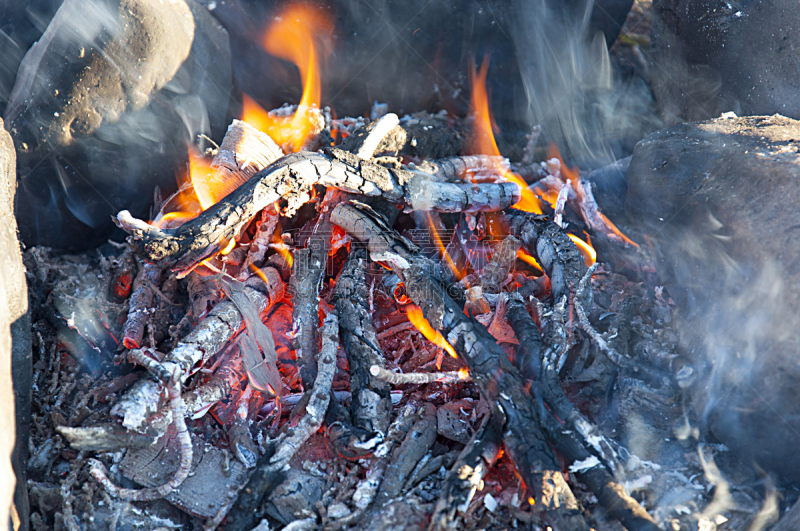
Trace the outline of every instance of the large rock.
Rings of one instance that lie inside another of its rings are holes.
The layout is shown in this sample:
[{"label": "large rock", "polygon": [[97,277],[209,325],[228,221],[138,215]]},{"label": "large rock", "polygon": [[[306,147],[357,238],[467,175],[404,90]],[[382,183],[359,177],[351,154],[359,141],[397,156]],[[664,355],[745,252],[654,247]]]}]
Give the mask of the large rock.
[{"label": "large rock", "polygon": [[760,0],[665,0],[653,3],[653,45],[652,83],[666,124],[707,119],[728,111],[743,115],[770,115],[774,112],[800,119],[800,79],[797,75],[797,62],[800,55],[800,34],[795,30],[800,24],[800,10],[795,0],[773,0],[764,2]]},{"label": "large rock", "polygon": [[800,122],[777,115],[740,118],[733,117],[677,126],[651,134],[637,145],[628,170],[627,215],[649,235],[658,253],[658,271],[681,310],[678,326],[684,347],[695,363],[694,405],[713,435],[731,448],[753,459],[758,465],[792,479],[800,480],[800,460],[794,448],[800,428],[800,305],[800,245],[796,244],[800,221],[797,206],[800,201]]},{"label": "large rock", "polygon": [[28,293],[13,207],[16,188],[15,157],[14,147],[9,135],[3,128],[0,119],[0,269],[2,273],[0,283],[0,405],[0,425],[5,427],[0,434],[0,476],[3,480],[0,489],[0,522],[8,522],[11,507],[15,529],[28,529],[28,505],[25,466],[27,462],[28,438],[30,416],[32,369],[30,315],[28,311]]},{"label": "large rock", "polygon": [[20,189],[17,211],[23,241],[58,247],[82,248],[101,240],[111,227],[109,216],[124,207],[145,214],[156,185],[169,189],[175,185],[174,171],[186,157],[186,143],[200,132],[220,138],[224,131],[231,85],[230,54],[226,32],[203,7],[190,0],[67,0],[60,8],[39,41],[25,54],[6,111],[6,122],[17,146]]}]

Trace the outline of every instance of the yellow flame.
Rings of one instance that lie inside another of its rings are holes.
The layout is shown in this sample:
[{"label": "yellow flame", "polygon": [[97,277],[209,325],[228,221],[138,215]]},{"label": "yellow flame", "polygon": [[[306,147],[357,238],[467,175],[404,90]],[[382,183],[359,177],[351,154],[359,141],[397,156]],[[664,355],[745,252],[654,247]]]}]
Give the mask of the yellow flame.
[{"label": "yellow flame", "polygon": [[[314,105],[319,106],[321,98],[320,55],[316,44],[321,40],[331,40],[333,33],[333,24],[329,17],[320,11],[308,5],[294,4],[285,9],[268,29],[262,41],[265,50],[278,57],[291,61],[298,67],[303,85],[303,94],[297,110],[292,117],[273,117],[254,108],[252,99],[247,103],[242,119],[268,134],[279,144],[288,148],[293,152],[299,151],[314,127],[314,121],[309,118],[308,111]],[[258,114],[258,119],[253,119],[252,113]]]},{"label": "yellow flame", "polygon": [[[486,84],[489,63],[486,57],[477,73],[471,68],[470,75],[472,88],[471,111],[474,121],[473,142],[472,149],[473,153],[495,156],[501,156],[495,140],[493,128],[494,124],[489,107],[489,102]],[[503,172],[505,178],[519,186],[521,191],[521,197],[519,201],[514,207],[527,212],[542,214],[542,206],[539,200],[521,177],[504,167],[498,167],[499,171]]]},{"label": "yellow flame", "polygon": [[458,370],[458,376],[461,380],[465,380],[465,381],[470,379],[469,371],[466,367],[462,367],[462,368]]},{"label": "yellow flame", "polygon": [[220,254],[224,256],[225,255],[229,254],[235,247],[236,243],[235,239],[231,239],[227,244],[220,252]]},{"label": "yellow flame", "polygon": [[578,249],[583,256],[585,263],[587,267],[591,267],[596,261],[596,252],[594,248],[586,242],[581,239],[573,234],[568,233],[569,238],[575,243]]},{"label": "yellow flame", "polygon": [[409,320],[423,335],[427,339],[439,347],[444,349],[452,358],[458,358],[455,350],[439,331],[435,330],[424,316],[420,307],[412,304],[407,307],[407,315]]}]

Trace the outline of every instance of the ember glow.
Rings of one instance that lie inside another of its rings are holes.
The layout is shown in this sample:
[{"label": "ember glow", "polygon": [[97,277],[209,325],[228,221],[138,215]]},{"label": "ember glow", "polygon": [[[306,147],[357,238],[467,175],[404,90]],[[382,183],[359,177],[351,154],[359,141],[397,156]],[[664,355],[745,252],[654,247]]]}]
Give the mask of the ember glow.
[{"label": "ember glow", "polygon": [[424,316],[422,310],[416,305],[412,304],[407,307],[407,316],[409,320],[423,335],[427,339],[437,346],[446,350],[451,357],[457,358],[457,354],[452,346],[442,335],[439,331],[435,330]]},{"label": "ember glow", "polygon": [[262,40],[262,45],[267,52],[278,57],[291,61],[298,67],[303,85],[303,93],[297,109],[293,116],[284,117],[271,115],[256,108],[252,100],[246,105],[243,119],[271,136],[278,144],[287,148],[292,152],[300,151],[315,126],[315,121],[310,111],[314,106],[319,107],[321,98],[320,62],[322,54],[318,44],[323,41],[331,39],[333,34],[333,23],[324,13],[307,5],[297,4],[288,7],[276,18],[276,22],[269,27]]},{"label": "ember glow", "polygon": [[[473,141],[472,150],[473,154],[481,154],[493,156],[502,156],[497,146],[494,136],[495,125],[489,108],[489,102],[486,84],[486,79],[488,71],[488,59],[484,59],[477,74],[470,68],[472,90],[471,105],[471,111],[474,121]],[[538,214],[543,214],[541,202],[523,179],[506,168],[498,166],[498,170],[508,181],[516,183],[520,187],[521,197],[519,202],[513,206],[521,210]]]}]

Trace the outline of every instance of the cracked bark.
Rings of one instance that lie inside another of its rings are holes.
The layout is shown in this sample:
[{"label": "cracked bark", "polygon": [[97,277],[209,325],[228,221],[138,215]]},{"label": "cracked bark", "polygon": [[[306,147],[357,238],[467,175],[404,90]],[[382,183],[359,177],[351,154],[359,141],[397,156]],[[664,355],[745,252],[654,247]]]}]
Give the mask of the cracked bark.
[{"label": "cracked bark", "polygon": [[262,209],[279,200],[285,202],[287,216],[291,214],[311,199],[312,186],[318,184],[368,196],[380,196],[389,201],[402,203],[417,208],[419,202],[434,203],[425,208],[456,212],[465,211],[500,210],[515,204],[520,195],[519,187],[513,183],[483,184],[456,184],[437,182],[434,177],[404,170],[389,169],[336,148],[327,148],[324,153],[296,153],[283,157],[260,172],[194,219],[174,229],[161,229],[132,217],[128,211],[120,211],[115,220],[118,225],[130,234],[150,261],[170,266],[174,271],[184,274],[205,258],[217,252],[240,232]]},{"label": "cracked bark", "polygon": [[373,365],[384,367],[384,359],[368,306],[368,291],[366,279],[367,253],[363,248],[353,246],[343,270],[337,282],[335,291],[337,312],[340,316],[340,333],[349,364],[351,392],[353,397],[350,409],[353,424],[359,428],[382,434],[388,429],[391,407],[388,383],[371,374],[370,369]]}]

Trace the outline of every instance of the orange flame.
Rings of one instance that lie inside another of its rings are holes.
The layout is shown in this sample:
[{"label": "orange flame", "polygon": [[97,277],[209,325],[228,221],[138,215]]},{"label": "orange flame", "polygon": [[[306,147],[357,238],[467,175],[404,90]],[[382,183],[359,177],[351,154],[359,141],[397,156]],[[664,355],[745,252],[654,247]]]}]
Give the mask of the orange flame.
[{"label": "orange flame", "polygon": [[[494,131],[495,125],[489,107],[489,101],[486,86],[486,80],[489,63],[487,58],[482,63],[480,69],[477,73],[471,68],[470,73],[472,89],[471,110],[474,120],[474,136],[472,149],[473,153],[494,156],[501,156],[494,137]],[[521,191],[521,199],[514,207],[521,210],[538,214],[542,214],[542,206],[540,201],[520,176],[503,167],[498,166],[498,170],[502,172],[507,180],[513,182],[519,186]]]},{"label": "orange flame", "polygon": [[465,273],[459,269],[448,253],[439,235],[430,213],[429,211],[427,214],[430,228],[435,241],[443,258],[455,277],[460,281],[465,275]]},{"label": "orange flame", "polygon": [[427,339],[439,347],[447,351],[450,356],[457,358],[455,350],[439,331],[435,330],[424,316],[420,307],[412,304],[407,307],[407,315],[410,321],[423,335]]},{"label": "orange flame", "polygon": [[[556,158],[560,161],[562,179],[569,182],[578,196],[578,200],[582,202],[584,199],[584,193],[583,188],[579,181],[580,175],[578,168],[568,168],[565,164],[556,145],[551,143],[548,147],[547,158],[549,159]],[[618,229],[602,212],[598,213],[608,228],[615,234],[628,244],[638,248],[639,246]],[[551,205],[555,206],[555,198],[558,194],[554,194]]]},{"label": "orange flame", "polygon": [[535,258],[527,253],[521,249],[518,249],[515,257],[525,262],[541,272],[545,272],[541,266]]},{"label": "orange flame", "polygon": [[249,98],[245,98],[245,107],[242,119],[268,134],[279,144],[287,147],[293,152],[299,151],[314,128],[315,122],[309,117],[308,110],[314,105],[319,106],[321,98],[321,85],[318,42],[325,39],[330,40],[333,34],[333,24],[329,17],[320,11],[308,5],[296,4],[288,7],[276,18],[276,22],[269,27],[261,43],[266,51],[278,57],[291,61],[298,67],[303,85],[303,94],[297,110],[293,117],[281,117],[271,116],[262,110]]},{"label": "orange flame", "polygon": [[587,267],[591,267],[596,261],[596,252],[594,248],[586,242],[581,239],[573,234],[569,233],[568,232],[568,236],[576,245],[581,254],[583,255],[585,263]]},{"label": "orange flame", "polygon": [[465,367],[463,367],[458,370],[458,376],[461,380],[465,380],[465,381],[470,379],[469,370]]}]

